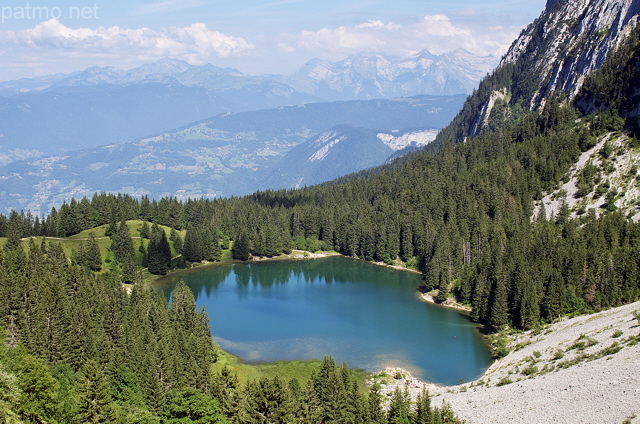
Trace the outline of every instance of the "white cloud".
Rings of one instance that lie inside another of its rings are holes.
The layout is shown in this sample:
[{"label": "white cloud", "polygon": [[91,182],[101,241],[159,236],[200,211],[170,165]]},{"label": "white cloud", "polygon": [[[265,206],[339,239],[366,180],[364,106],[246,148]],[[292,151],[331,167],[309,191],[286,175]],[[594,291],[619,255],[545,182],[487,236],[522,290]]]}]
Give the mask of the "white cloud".
[{"label": "white cloud", "polygon": [[397,55],[410,54],[425,49],[437,54],[459,48],[463,48],[477,55],[500,54],[504,53],[521,28],[496,28],[474,29],[464,25],[455,23],[445,14],[426,15],[415,22],[400,25],[392,22],[370,21],[350,26],[342,26],[334,28],[325,28],[315,31],[303,31],[298,34],[288,34],[280,42],[280,49],[289,51],[301,49],[323,51],[326,55],[337,57],[364,51],[369,52],[377,52]]},{"label": "white cloud", "polygon": [[193,63],[204,63],[219,58],[227,58],[231,56],[243,54],[255,47],[243,38],[230,36],[207,28],[204,23],[197,23],[184,27],[172,27],[156,30],[145,28],[131,29],[117,27],[82,28],[74,29],[66,26],[55,19],[39,23],[30,29],[15,31],[0,31],[0,46],[5,60],[23,57],[40,57],[42,61],[63,59],[67,57],[91,57],[95,60],[118,57],[124,62],[129,58],[138,58],[153,59],[167,56],[187,60]]},{"label": "white cloud", "polygon": [[456,27],[446,15],[442,14],[438,14],[434,15],[427,15],[418,23],[408,27],[412,29],[420,36],[425,37],[433,36],[440,37],[448,37],[471,36],[471,31],[467,28],[460,26]]}]

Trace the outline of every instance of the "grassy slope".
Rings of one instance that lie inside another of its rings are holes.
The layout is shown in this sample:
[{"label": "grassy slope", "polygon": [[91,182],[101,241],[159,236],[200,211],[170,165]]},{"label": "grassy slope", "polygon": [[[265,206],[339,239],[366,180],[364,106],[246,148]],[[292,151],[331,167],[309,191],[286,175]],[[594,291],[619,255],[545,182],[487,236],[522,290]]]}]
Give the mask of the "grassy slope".
[{"label": "grassy slope", "polygon": [[[100,248],[103,266],[102,272],[113,270],[117,267],[113,253],[108,249],[111,245],[111,239],[105,235],[107,224],[87,230],[83,231],[67,238],[62,238],[46,237],[47,244],[56,243],[60,243],[66,255],[70,257],[79,250],[81,243],[88,241],[92,234],[96,239]],[[150,240],[140,238],[140,229],[143,223],[141,220],[130,220],[126,222],[133,240],[134,250],[139,263],[142,259],[142,255],[139,251],[140,243],[143,243],[146,249]],[[143,274],[145,282],[151,281],[157,277],[152,275],[145,270]],[[29,239],[26,238],[22,240],[23,247],[28,251]],[[172,228],[165,226],[159,226],[164,229],[168,238]],[[169,241],[173,257],[177,254],[171,241]],[[3,247],[6,242],[6,238],[0,238],[0,247]],[[39,246],[42,241],[42,237],[38,237],[34,240]],[[186,231],[182,230],[177,232],[184,238]]]},{"label": "grassy slope", "polygon": [[[215,370],[218,371],[226,366],[233,370],[238,376],[240,382],[245,383],[252,380],[265,377],[270,378],[277,376],[286,381],[296,378],[302,387],[305,385],[311,377],[319,371],[322,364],[322,360],[314,360],[302,361],[298,360],[288,361],[280,361],[269,363],[250,364],[244,363],[239,358],[221,350],[218,361],[215,365]],[[357,381],[362,391],[366,388],[365,381],[370,377],[370,373],[361,369],[350,369],[351,376]]]}]

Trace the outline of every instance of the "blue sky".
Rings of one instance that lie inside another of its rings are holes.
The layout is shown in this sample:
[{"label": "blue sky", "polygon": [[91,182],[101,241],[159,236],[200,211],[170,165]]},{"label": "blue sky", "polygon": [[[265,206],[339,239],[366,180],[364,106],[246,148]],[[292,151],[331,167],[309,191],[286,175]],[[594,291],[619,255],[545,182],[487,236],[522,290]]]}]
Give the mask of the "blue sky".
[{"label": "blue sky", "polygon": [[211,63],[218,66],[231,66],[251,74],[292,72],[314,56],[334,61],[359,52],[377,52],[395,56],[411,56],[424,48],[436,54],[462,47],[478,55],[503,54],[522,28],[539,16],[546,1],[465,0],[435,1],[396,0],[392,1],[362,0],[269,0],[265,1],[227,0],[0,0],[0,80],[72,71],[92,66],[116,66],[126,69],[164,57],[182,59],[194,64]]}]

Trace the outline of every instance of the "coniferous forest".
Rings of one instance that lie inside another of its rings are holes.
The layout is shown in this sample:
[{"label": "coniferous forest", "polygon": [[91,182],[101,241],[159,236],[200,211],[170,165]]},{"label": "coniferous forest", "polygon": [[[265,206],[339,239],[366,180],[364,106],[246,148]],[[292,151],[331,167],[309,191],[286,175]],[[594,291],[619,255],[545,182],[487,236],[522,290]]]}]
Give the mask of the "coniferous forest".
[{"label": "coniferous forest", "polygon": [[[241,387],[231,371],[211,372],[219,352],[212,341],[206,312],[197,310],[192,293],[182,285],[175,289],[171,303],[137,282],[138,270],[144,266],[157,275],[192,262],[219,260],[220,249],[232,243],[233,257],[272,256],[297,248],[330,249],[369,261],[391,262],[399,259],[423,272],[425,288],[452,294],[472,308],[472,318],[490,332],[507,328],[530,329],[568,314],[591,312],[640,299],[640,226],[615,208],[570,219],[566,206],[549,220],[544,213],[534,214],[533,202],[557,185],[578,157],[606,134],[626,134],[627,149],[638,148],[634,122],[623,119],[616,108],[628,108],[633,90],[615,83],[617,74],[630,72],[637,82],[638,30],[627,43],[585,82],[585,91],[574,104],[557,92],[542,109],[530,110],[516,99],[495,108],[484,130],[471,140],[465,137],[486,93],[504,87],[527,87],[525,74],[513,66],[504,66],[485,79],[454,121],[429,148],[382,167],[319,186],[301,189],[258,192],[248,197],[213,200],[137,199],[126,195],[96,194],[90,199],[72,200],[43,218],[17,212],[0,217],[0,235],[8,239],[0,257],[0,304],[6,341],[0,347],[0,417],[7,422],[82,422],[395,423],[456,422],[451,410],[432,408],[426,392],[412,408],[405,393],[395,392],[386,412],[375,388],[363,395],[345,370],[328,357],[306,386],[276,378],[253,381]],[[102,272],[91,239],[70,259],[56,242],[39,237],[64,237],[105,224],[119,271]],[[137,256],[126,223],[134,218],[145,222],[148,247]],[[598,108],[584,108],[585,103],[597,97]],[[26,250],[20,239],[36,237],[29,240]],[[168,235],[161,225],[174,229]],[[171,247],[180,255],[172,258]]]}]

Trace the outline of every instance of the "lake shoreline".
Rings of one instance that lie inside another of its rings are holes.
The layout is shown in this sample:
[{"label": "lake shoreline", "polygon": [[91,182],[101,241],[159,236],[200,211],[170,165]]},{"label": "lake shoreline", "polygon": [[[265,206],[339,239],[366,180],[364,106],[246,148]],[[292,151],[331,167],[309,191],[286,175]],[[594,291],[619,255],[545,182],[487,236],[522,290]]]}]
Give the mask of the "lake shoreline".
[{"label": "lake shoreline", "polygon": [[473,310],[469,307],[456,302],[453,298],[449,298],[444,302],[438,302],[433,295],[419,291],[419,297],[421,301],[439,306],[451,309],[458,311],[466,315],[470,314]]},{"label": "lake shoreline", "polygon": [[640,356],[640,323],[636,317],[640,312],[640,301],[589,315],[562,319],[537,331],[531,330],[510,336],[511,353],[497,360],[477,380],[454,386],[444,386],[420,381],[402,368],[388,367],[368,382],[384,381],[381,391],[387,399],[396,387],[408,389],[413,400],[424,387],[429,391],[435,404],[449,403],[457,417],[465,421],[479,424],[501,422],[517,423],[546,422],[580,423],[589,422],[639,422],[633,418],[640,414],[640,374],[637,370],[637,360]]},{"label": "lake shoreline", "polygon": [[[223,276],[240,272],[243,277],[243,284],[250,284],[248,279],[250,275],[259,279],[260,285],[268,284],[266,277],[272,268],[277,271],[278,283],[284,283],[286,275],[301,276],[305,269],[309,269],[314,280],[325,273],[338,277],[329,277],[329,281],[347,282],[346,277],[354,277],[354,272],[358,269],[357,276],[362,272],[361,278],[353,281],[376,283],[370,287],[364,284],[357,284],[353,286],[364,295],[363,301],[369,302],[373,305],[380,303],[380,308],[376,307],[368,308],[360,301],[363,306],[362,310],[378,310],[391,307],[397,303],[394,296],[387,296],[378,287],[389,287],[400,293],[398,298],[402,300],[404,307],[393,309],[402,313],[393,320],[402,319],[407,320],[408,314],[418,314],[420,317],[434,315],[441,318],[435,319],[425,322],[426,334],[436,333],[432,327],[439,328],[435,323],[455,322],[455,330],[446,336],[456,340],[452,345],[451,350],[457,354],[457,346],[469,344],[467,333],[458,328],[469,327],[469,331],[473,332],[473,348],[470,344],[467,349],[460,353],[460,358],[472,357],[483,362],[483,368],[479,371],[475,369],[472,361],[466,361],[453,366],[465,370],[461,375],[466,379],[472,378],[490,364],[486,343],[481,338],[466,317],[456,311],[446,311],[441,308],[433,308],[425,306],[420,300],[416,298],[418,290],[423,281],[420,273],[414,271],[408,274],[394,272],[404,270],[393,267],[393,271],[383,271],[380,264],[349,257],[333,252],[320,252],[312,254],[301,251],[294,251],[287,255],[283,255],[273,258],[257,258],[247,261],[226,261],[197,266],[191,269],[169,274],[164,278],[156,281],[155,285],[156,289],[165,291],[165,295],[169,296],[172,287],[178,280],[193,281],[199,281],[193,289],[194,293],[214,293],[216,289],[203,289],[208,277],[199,277],[195,273],[203,272],[203,276],[211,272],[215,276],[212,280],[218,282],[222,281]],[[316,359],[322,358],[323,354],[331,353],[341,360],[345,360],[349,357],[342,354],[343,348],[333,349],[320,349],[315,356],[289,354],[298,350],[309,349],[306,345],[299,345],[298,339],[292,339],[291,348],[287,347],[288,354],[280,357],[272,356],[247,356],[244,351],[225,344],[216,339],[221,348],[227,352],[246,358],[248,363],[264,362],[269,363],[273,360],[280,359],[298,359],[304,357]],[[405,366],[421,375],[421,370],[427,369],[435,361],[418,361],[419,367],[411,368],[415,361],[409,360],[401,356],[397,357],[387,354],[387,359],[391,360],[395,365]],[[452,372],[446,372],[446,367],[427,374],[432,375],[433,380],[441,384],[455,384],[458,379],[451,379]],[[386,365],[387,360],[361,360],[358,356],[358,361],[349,364],[353,366],[362,366],[370,372],[376,372],[381,365]],[[407,345],[397,345],[407,347],[408,351],[412,352],[417,349],[409,347],[416,344],[414,337],[418,329],[403,324],[400,325],[405,329],[399,333],[407,333],[403,340],[407,341]],[[320,288],[307,285],[302,285],[298,290],[303,289],[304,296],[296,297],[296,299],[312,298],[315,303],[322,297],[319,293],[309,294],[309,289],[318,290]],[[367,322],[381,321],[377,331],[387,327],[391,317],[381,318],[378,313],[378,318],[371,318],[360,321]],[[226,321],[236,322],[232,312],[239,308],[232,308],[231,315],[226,315],[226,309],[217,309],[217,316],[224,317]],[[230,338],[221,326],[214,335]],[[424,346],[422,353],[417,354],[419,358],[424,358],[424,351],[428,350],[428,346]],[[317,259],[318,261],[313,260],[300,262],[300,259]],[[357,348],[358,355],[362,355],[362,348]],[[335,300],[329,309],[337,307]],[[293,274],[289,274],[291,269],[296,270]],[[273,262],[273,267],[265,265]],[[369,334],[366,330],[359,334]],[[368,346],[366,342],[358,346]],[[233,284],[238,282],[232,278]],[[339,289],[333,285],[334,291]],[[207,306],[208,311],[214,309]],[[342,331],[337,329],[337,335]],[[302,305],[294,307],[300,309]],[[303,310],[314,309],[310,307]],[[412,317],[411,322],[416,322]],[[387,264],[384,268],[390,268]],[[283,336],[282,340],[288,339]],[[396,345],[392,342],[390,346]]]}]

